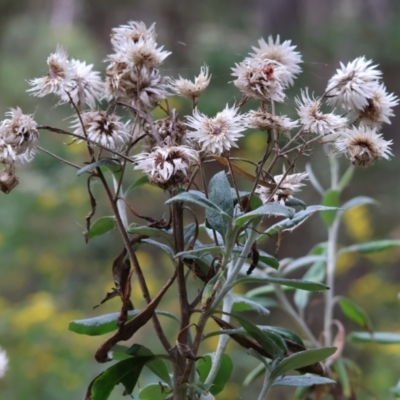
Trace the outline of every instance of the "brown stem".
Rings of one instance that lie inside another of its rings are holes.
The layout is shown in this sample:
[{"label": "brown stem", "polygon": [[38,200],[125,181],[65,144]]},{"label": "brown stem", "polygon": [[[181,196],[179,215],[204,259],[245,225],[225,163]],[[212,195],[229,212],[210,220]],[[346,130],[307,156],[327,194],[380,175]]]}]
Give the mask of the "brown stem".
[{"label": "brown stem", "polygon": [[[124,226],[117,206],[112,193],[100,168],[97,168],[97,174],[103,185],[116,219],[117,226],[132,264],[135,269],[139,285],[141,289],[144,299],[148,305],[151,301],[150,294],[142,271],[136,257],[135,253],[131,247],[130,240]],[[152,318],[155,331],[164,347],[168,352],[172,347],[167,338],[163,330],[156,314],[154,314]]]}]

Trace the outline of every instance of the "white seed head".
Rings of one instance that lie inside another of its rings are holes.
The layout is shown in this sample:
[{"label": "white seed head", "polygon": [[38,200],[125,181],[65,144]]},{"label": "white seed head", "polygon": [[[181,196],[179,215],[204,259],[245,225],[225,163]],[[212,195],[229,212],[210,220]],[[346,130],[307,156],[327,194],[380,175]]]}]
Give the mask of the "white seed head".
[{"label": "white seed head", "polygon": [[175,80],[171,79],[169,83],[170,88],[178,95],[184,97],[192,99],[192,98],[199,97],[209,85],[211,77],[209,74],[209,67],[205,65],[201,67],[200,74],[196,77],[195,77],[193,82],[189,80],[185,79],[181,77]]},{"label": "white seed head", "polygon": [[[81,118],[88,138],[93,141],[113,150],[117,149],[124,145],[127,141],[129,136],[129,130],[128,123],[124,123],[120,121],[120,117],[114,114],[108,114],[104,111],[89,111],[81,114]],[[85,133],[78,117],[71,123],[71,128],[74,129],[74,133],[81,136],[85,136]]]},{"label": "white seed head", "polygon": [[335,153],[344,154],[349,159],[352,164],[359,166],[367,166],[381,158],[389,159],[392,154],[390,148],[392,141],[388,141],[384,140],[381,134],[376,133],[376,129],[363,126],[353,127],[348,129],[338,138],[334,144],[335,149]]},{"label": "white seed head", "polygon": [[183,185],[187,180],[189,170],[192,164],[198,161],[198,156],[196,151],[186,146],[173,146],[157,147],[159,146],[153,148],[151,152],[147,153],[148,152],[141,153],[134,157],[135,169],[140,169],[149,176],[152,182],[165,189]]},{"label": "white seed head", "polygon": [[305,132],[315,133],[322,136],[334,133],[338,130],[347,126],[347,119],[334,114],[335,113],[329,113],[325,114],[320,111],[321,103],[320,99],[316,99],[308,94],[308,88],[305,89],[301,91],[301,98],[295,98],[297,106],[297,111],[300,118],[300,122],[303,126]]},{"label": "white seed head", "polygon": [[244,93],[247,97],[260,99],[263,100],[270,99],[279,102],[283,102],[285,98],[284,90],[286,81],[288,76],[288,71],[286,67],[276,61],[266,59],[252,58],[247,58],[232,69],[232,75],[238,78],[233,82],[238,89]]},{"label": "white seed head", "polygon": [[133,42],[138,42],[140,39],[145,41],[150,40],[156,41],[155,23],[154,22],[148,29],[143,22],[130,21],[125,25],[121,25],[118,27],[112,29],[111,38],[111,42],[114,46],[118,46],[120,43],[132,41]]},{"label": "white seed head", "polygon": [[63,91],[60,95],[61,97],[61,103],[69,103],[71,98],[75,105],[81,107],[85,104],[89,105],[92,109],[96,106],[96,101],[100,101],[104,93],[104,84],[101,79],[99,72],[93,71],[92,70],[93,65],[86,65],[86,63],[78,60],[72,60],[71,63],[72,71],[69,80],[64,84]]},{"label": "white seed head", "polygon": [[243,115],[237,115],[238,109],[234,107],[230,108],[227,105],[225,109],[217,114],[215,117],[210,118],[195,109],[192,116],[188,116],[187,119],[186,125],[194,130],[187,133],[188,138],[198,143],[201,149],[219,155],[225,151],[229,151],[233,147],[237,147],[236,142],[239,137],[243,136],[241,132],[245,129]]},{"label": "white seed head", "polygon": [[368,105],[368,99],[372,97],[373,91],[376,86],[377,80],[380,79],[382,72],[376,69],[376,65],[371,66],[372,60],[366,60],[365,57],[360,57],[345,65],[340,62],[341,68],[337,69],[336,73],[329,81],[326,90],[326,94],[329,99],[327,103],[341,106],[346,109],[362,109]]},{"label": "white seed head", "polygon": [[22,162],[29,161],[33,158],[37,144],[39,133],[38,135],[37,124],[30,115],[23,114],[21,108],[11,109],[5,115],[9,117],[2,121],[0,125],[0,162],[8,164],[13,163],[16,161]]},{"label": "white seed head", "polygon": [[372,91],[372,97],[367,99],[368,103],[362,110],[352,110],[349,115],[358,122],[363,125],[379,129],[383,123],[391,123],[389,118],[394,116],[392,108],[399,103],[399,99],[393,94],[388,94],[384,84],[377,84]]},{"label": "white seed head", "polygon": [[278,35],[275,42],[272,36],[268,36],[268,43],[262,37],[258,42],[259,47],[252,47],[255,53],[249,53],[252,57],[260,59],[267,59],[276,61],[287,68],[288,74],[282,77],[282,80],[285,85],[293,85],[294,79],[301,71],[299,64],[303,62],[301,54],[299,52],[295,51],[296,47],[291,45],[291,40],[287,40],[281,43],[280,42],[280,36]]},{"label": "white seed head", "polygon": [[[278,189],[276,190],[259,185],[256,189],[256,193],[260,196],[260,198],[264,204],[268,202],[276,202],[284,205],[288,199],[290,199],[294,193],[300,191],[302,186],[304,186],[303,180],[308,178],[308,172],[298,173],[284,176],[284,174],[274,176],[274,182],[278,185]],[[275,192],[271,198],[271,194],[275,191]]]},{"label": "white seed head", "polygon": [[73,72],[73,68],[70,62],[69,64],[67,53],[62,46],[58,45],[55,52],[48,57],[47,62],[49,69],[47,76],[30,80],[27,82],[33,87],[27,91],[32,92],[33,96],[42,97],[48,94],[53,93],[61,96],[64,92],[64,85],[68,83]]}]

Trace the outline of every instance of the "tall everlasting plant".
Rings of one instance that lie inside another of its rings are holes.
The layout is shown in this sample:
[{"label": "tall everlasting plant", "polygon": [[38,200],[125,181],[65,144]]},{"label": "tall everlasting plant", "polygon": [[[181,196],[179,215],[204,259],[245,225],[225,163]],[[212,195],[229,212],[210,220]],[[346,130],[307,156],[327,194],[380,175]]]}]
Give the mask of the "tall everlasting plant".
[{"label": "tall everlasting plant", "polygon": [[[91,209],[86,219],[85,241],[117,228],[121,244],[111,268],[114,287],[102,301],[120,297],[119,312],[90,319],[71,321],[69,330],[86,335],[111,335],[96,350],[95,357],[98,363],[113,363],[89,384],[85,399],[106,400],[116,385],[122,384],[127,395],[133,392],[144,367],[149,368],[158,378],[154,383],[140,389],[139,399],[213,399],[229,380],[233,365],[226,347],[230,339],[243,348],[243,353],[258,359],[261,364],[246,377],[244,385],[263,375],[258,400],[266,399],[272,387],[277,385],[301,387],[299,398],[356,398],[355,388],[350,384],[351,362],[343,358],[345,331],[342,323],[333,318],[334,307],[339,304],[345,315],[367,330],[350,335],[353,340],[397,342],[398,336],[388,333],[374,333],[366,313],[350,299],[334,296],[335,268],[338,257],[347,252],[374,252],[397,246],[400,242],[384,240],[337,249],[338,227],[343,212],[358,205],[372,203],[372,199],[361,196],[340,205],[340,194],[352,177],[353,166],[366,167],[380,159],[390,159],[390,143],[379,133],[383,123],[388,123],[398,99],[387,91],[382,82],[382,74],[372,62],[361,57],[340,67],[328,83],[325,93],[317,97],[307,88],[302,90],[294,102],[299,119],[293,120],[277,112],[279,104],[288,101],[285,92],[301,71],[302,58],[290,41],[260,39],[250,55],[232,68],[233,84],[243,93],[239,103],[222,106],[220,112],[210,118],[198,109],[198,100],[212,81],[206,64],[193,81],[162,76],[157,68],[171,54],[157,44],[154,24],[149,28],[139,21],[112,29],[111,40],[114,52],[108,56],[105,81],[84,62],[70,58],[60,45],[47,61],[49,71],[46,76],[29,81],[31,94],[38,97],[54,93],[62,104],[69,104],[75,112],[69,131],[40,124],[17,108],[9,111],[0,126],[0,161],[4,166],[0,176],[1,191],[8,193],[19,184],[16,174],[19,163],[31,161],[37,151],[47,153],[77,170],[77,174],[86,176]],[[279,260],[279,247],[287,232],[293,231],[314,214],[320,212],[327,228],[327,238],[302,258]],[[78,165],[61,158],[38,145],[40,129],[87,143],[87,157]],[[151,294],[147,284],[156,271],[141,266],[135,253],[142,245],[153,246],[165,252],[170,258],[169,275],[163,286]],[[128,202],[127,193],[144,184],[156,186],[169,197],[165,205],[166,220],[142,214],[141,205]],[[297,334],[283,327],[253,324],[242,310],[252,310],[262,315],[267,323],[270,311],[265,307],[265,298],[273,296],[298,328]],[[302,156],[310,154],[315,147],[323,147],[330,160],[331,187],[324,190],[310,167],[300,172],[297,166]],[[262,158],[253,160],[234,157],[238,142],[249,128],[265,132]],[[319,331],[313,331],[306,322],[305,311],[310,292],[325,292],[323,325]],[[150,348],[135,342],[135,333],[151,320],[156,335],[165,349],[164,354],[155,354]],[[95,179],[103,186],[112,214],[94,221],[97,201],[91,189]],[[307,205],[295,196],[308,180],[321,195],[322,205]],[[168,97],[172,94],[187,98],[192,103],[192,115],[183,116],[169,106]],[[178,290],[179,308],[174,315],[163,310],[163,298],[173,284]],[[136,279],[147,305],[136,311],[131,301],[131,279]],[[202,340],[219,335],[217,347],[212,354],[202,354]],[[165,315],[179,322],[175,334],[168,336],[162,322]],[[343,154],[351,165],[341,177],[337,158]],[[211,163],[220,170],[207,182],[204,168]],[[238,284],[252,283],[252,290],[239,294],[234,290]],[[263,251],[264,243],[275,242],[275,255]],[[155,120],[152,111],[158,107],[165,113],[164,118]],[[292,273],[307,268],[303,279],[292,279]],[[142,176],[132,182],[128,170],[134,168]],[[206,326],[213,320],[221,329],[211,332]],[[190,288],[201,281],[201,290],[193,296]],[[249,102],[257,107],[245,113],[241,109]],[[131,115],[129,122],[122,119],[121,109]],[[119,342],[133,340],[132,347],[122,347]],[[330,112],[322,111],[327,106],[336,107]],[[248,183],[239,188],[238,181]]]}]

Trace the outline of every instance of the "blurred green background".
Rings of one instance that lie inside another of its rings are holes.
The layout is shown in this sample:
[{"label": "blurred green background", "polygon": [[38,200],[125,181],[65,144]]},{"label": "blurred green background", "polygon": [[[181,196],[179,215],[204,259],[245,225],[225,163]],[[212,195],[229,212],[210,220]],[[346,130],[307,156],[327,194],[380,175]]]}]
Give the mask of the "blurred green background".
[{"label": "blurred green background", "polygon": [[[26,94],[27,80],[47,74],[46,58],[59,43],[64,45],[70,56],[95,64],[95,69],[104,71],[104,59],[111,51],[109,35],[112,28],[132,20],[157,23],[158,42],[173,52],[160,70],[167,76],[193,78],[205,61],[210,67],[213,81],[200,102],[200,110],[211,115],[240,98],[240,94],[231,83],[230,67],[243,59],[260,38],[280,34],[282,40],[291,39],[303,56],[303,71],[294,88],[289,91],[287,104],[278,106],[278,112],[295,117],[293,96],[306,86],[319,95],[341,61],[348,62],[363,54],[379,65],[389,92],[400,94],[400,3],[396,0],[344,0],[330,1],[308,0],[210,0],[202,1],[166,0],[52,0],[0,0],[0,116],[10,108],[19,106],[40,123],[67,128],[71,111],[68,106],[55,108],[55,98],[36,99]],[[97,238],[86,245],[83,239],[85,217],[90,209],[85,179],[45,154],[38,154],[33,162],[19,169],[20,184],[10,195],[0,194],[0,346],[7,350],[10,360],[8,374],[0,382],[0,399],[62,400],[82,398],[88,384],[104,367],[94,362],[93,353],[103,338],[84,337],[67,331],[69,320],[118,311],[119,301],[115,299],[92,311],[112,285],[111,262],[121,249],[116,232]],[[340,244],[384,238],[400,239],[400,200],[399,115],[382,130],[386,139],[392,139],[394,157],[391,162],[382,161],[367,169],[357,169],[352,185],[345,191],[345,199],[361,194],[377,198],[378,207],[358,208],[345,215]],[[372,257],[350,256],[339,261],[337,291],[356,300],[368,311],[377,330],[400,332],[398,293],[400,289],[399,252],[391,251]],[[356,383],[360,389],[360,399],[389,399],[388,387],[395,385],[400,376],[400,346],[349,345],[345,354],[361,366],[362,378]],[[297,231],[285,237],[280,257],[296,257],[307,253],[316,242],[326,239],[323,223],[316,216]],[[233,345],[229,348],[235,363],[232,382],[218,400],[253,399],[261,384],[260,380],[248,388],[241,388],[242,379],[255,362]],[[40,145],[81,165],[85,159],[85,146],[69,145],[67,140],[42,131]],[[154,294],[173,267],[159,254],[148,254],[145,248],[137,254],[143,266],[151,271],[150,291]],[[135,192],[133,200],[141,204],[141,212],[162,217],[165,212],[160,206],[165,199],[161,191],[148,187]],[[254,158],[261,156],[260,149],[264,139],[261,132],[251,131],[241,142],[241,155]],[[317,333],[321,328],[320,316],[322,296],[315,295],[306,312],[308,322]],[[328,162],[321,150],[305,160],[312,164],[322,182],[328,182]],[[149,326],[136,335],[133,341],[162,350]],[[274,310],[266,323],[292,327],[283,313]],[[309,204],[318,203],[320,199],[311,188],[305,188],[299,197]],[[175,97],[172,104],[184,112],[189,112],[189,104]],[[276,390],[274,399],[290,399],[293,392]],[[165,301],[162,308],[173,309],[176,301],[172,292]],[[110,211],[101,201],[96,216],[109,215]],[[132,298],[139,309],[143,303],[136,289]],[[216,340],[209,339],[203,351],[212,351]],[[111,398],[120,399],[123,389],[119,386]],[[173,322],[166,321],[167,330],[176,333]],[[139,381],[142,388],[152,376],[148,375]],[[137,174],[130,170],[128,180],[138,178]],[[98,184],[94,189],[98,197],[103,194]],[[353,324],[346,324],[347,329],[357,329]],[[343,169],[348,165],[344,159],[340,161]],[[337,318],[344,320],[344,316],[337,311]]]}]

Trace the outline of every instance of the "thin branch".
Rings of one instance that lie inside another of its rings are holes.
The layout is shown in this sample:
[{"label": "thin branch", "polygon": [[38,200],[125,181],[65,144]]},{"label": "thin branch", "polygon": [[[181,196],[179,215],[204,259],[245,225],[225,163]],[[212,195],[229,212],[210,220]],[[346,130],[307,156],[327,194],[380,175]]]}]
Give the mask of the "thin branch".
[{"label": "thin branch", "polygon": [[[40,146],[37,146],[37,149],[43,152],[60,161],[64,163],[77,169],[81,169],[82,167],[62,158],[51,152],[45,149]],[[88,171],[86,172],[90,174],[90,172]]]}]

